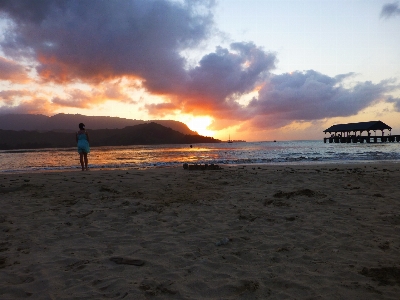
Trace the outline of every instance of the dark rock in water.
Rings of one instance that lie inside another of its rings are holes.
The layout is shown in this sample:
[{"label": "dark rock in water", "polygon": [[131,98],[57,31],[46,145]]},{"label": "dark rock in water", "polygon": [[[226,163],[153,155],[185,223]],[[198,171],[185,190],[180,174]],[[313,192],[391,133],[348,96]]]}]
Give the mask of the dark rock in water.
[{"label": "dark rock in water", "polygon": [[184,163],[183,166],[184,169],[188,169],[188,167],[189,167],[187,163]]}]

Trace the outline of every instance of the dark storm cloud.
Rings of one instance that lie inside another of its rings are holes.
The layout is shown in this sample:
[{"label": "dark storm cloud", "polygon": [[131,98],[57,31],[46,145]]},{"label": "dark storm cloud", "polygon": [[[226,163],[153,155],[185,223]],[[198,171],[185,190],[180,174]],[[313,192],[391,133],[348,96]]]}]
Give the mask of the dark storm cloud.
[{"label": "dark storm cloud", "polygon": [[[185,69],[187,62],[180,54],[181,50],[194,47],[206,39],[213,25],[212,14],[213,1],[186,1],[182,3],[162,0],[110,1],[35,1],[33,8],[30,1],[14,0],[1,2],[0,9],[14,20],[15,26],[1,45],[4,51],[13,58],[19,55],[32,55],[40,62],[38,70],[43,79],[68,82],[75,79],[88,80],[100,80],[122,76],[129,76],[143,80],[144,86],[152,93],[183,97],[185,106],[189,110],[195,105],[203,104],[212,108],[216,106],[228,106],[225,98],[251,91],[267,72],[274,68],[275,55],[267,53],[251,43],[233,43],[229,49],[219,47],[215,52],[204,56],[196,67],[189,70]],[[235,105],[231,100],[230,105]]]},{"label": "dark storm cloud", "polygon": [[325,118],[349,116],[356,114],[363,109],[381,100],[387,100],[390,98],[385,94],[400,88],[394,81],[383,81],[377,84],[370,82],[365,82],[357,83],[350,88],[346,88],[343,81],[353,74],[338,75],[334,77],[330,77],[312,70],[302,72],[297,72],[271,76],[270,78],[259,92],[259,97],[250,102],[247,108],[250,112],[249,115],[258,116],[254,118],[253,125],[257,127],[280,127],[289,124],[294,120],[301,121],[308,121],[324,119]]},{"label": "dark storm cloud", "polygon": [[252,91],[268,77],[269,73],[275,66],[276,58],[274,54],[268,53],[263,50],[252,43],[232,43],[229,50],[224,48],[218,47],[215,52],[207,55],[202,58],[198,66],[188,72],[189,79],[185,86],[186,90],[181,94],[186,101],[185,106],[186,110],[197,109],[202,105],[205,111],[218,113],[218,110],[224,111],[233,109],[237,110],[240,106],[233,100],[244,94]]},{"label": "dark storm cloud", "polygon": [[15,18],[21,21],[28,21],[34,23],[39,23],[43,21],[51,11],[55,9],[64,7],[65,1],[44,0],[26,1],[2,0],[0,3],[0,10],[4,11],[10,14]]},{"label": "dark storm cloud", "polygon": [[146,108],[150,113],[173,111],[178,110],[196,115],[206,114],[219,118],[228,116],[233,119],[245,119],[244,110],[237,100],[240,96],[253,91],[259,85],[267,79],[271,70],[275,68],[275,64],[276,58],[274,54],[266,52],[252,43],[232,43],[229,49],[218,47],[215,52],[205,55],[199,62],[197,66],[187,71],[185,79],[180,82],[180,86],[174,92],[174,96],[170,97],[170,103],[156,104],[147,105]]},{"label": "dark storm cloud", "polygon": [[212,16],[210,9],[213,5],[213,1],[190,1],[138,0],[133,1],[119,0],[108,0],[86,1],[77,0],[39,1],[12,0],[0,2],[0,10],[14,21],[14,27],[9,31],[1,45],[6,54],[13,57],[30,55],[40,62],[38,72],[44,78],[57,81],[68,81],[76,79],[89,80],[101,80],[125,75],[142,78],[146,87],[151,91],[157,93],[164,93],[174,89],[185,77],[184,66],[186,61],[178,54],[181,50],[195,46],[206,38],[212,25]]},{"label": "dark storm cloud", "polygon": [[382,8],[381,13],[381,17],[388,18],[393,17],[397,15],[400,15],[400,9],[397,1],[393,3],[391,3],[385,4]]}]

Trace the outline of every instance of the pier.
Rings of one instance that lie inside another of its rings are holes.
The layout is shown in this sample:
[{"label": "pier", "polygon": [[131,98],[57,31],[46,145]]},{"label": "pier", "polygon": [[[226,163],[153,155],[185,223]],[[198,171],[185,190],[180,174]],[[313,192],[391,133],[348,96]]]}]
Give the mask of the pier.
[{"label": "pier", "polygon": [[400,142],[400,135],[390,135],[388,136],[361,136],[341,137],[337,136],[331,137],[325,137],[324,139],[324,143],[358,143],[373,143],[394,142]]},{"label": "pier", "polygon": [[[380,121],[371,121],[367,122],[364,122],[334,125],[323,131],[325,134],[329,132],[330,137],[324,137],[324,143],[372,143],[395,142],[400,142],[400,135],[392,135],[391,132],[392,128],[386,124]],[[385,135],[385,130],[389,130],[389,133]],[[379,131],[382,133],[377,135],[377,131]],[[368,135],[362,135],[365,131]],[[374,131],[374,135],[370,134]]]}]

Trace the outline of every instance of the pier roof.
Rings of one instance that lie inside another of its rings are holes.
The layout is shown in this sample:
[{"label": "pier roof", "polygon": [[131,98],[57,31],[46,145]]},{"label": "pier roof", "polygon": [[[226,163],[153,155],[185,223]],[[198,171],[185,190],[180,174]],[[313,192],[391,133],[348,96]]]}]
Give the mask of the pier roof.
[{"label": "pier roof", "polygon": [[342,132],[361,131],[382,130],[382,131],[386,129],[391,130],[392,128],[386,124],[380,121],[370,121],[368,122],[351,123],[345,124],[340,124],[334,125],[323,131],[324,133],[329,132],[327,133],[336,132]]}]

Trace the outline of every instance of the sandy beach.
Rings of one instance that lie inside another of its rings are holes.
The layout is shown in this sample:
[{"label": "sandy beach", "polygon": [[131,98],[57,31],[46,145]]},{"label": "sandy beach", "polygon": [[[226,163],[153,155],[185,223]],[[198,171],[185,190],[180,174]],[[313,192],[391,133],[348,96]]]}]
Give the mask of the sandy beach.
[{"label": "sandy beach", "polygon": [[76,172],[56,172],[0,175],[0,299],[290,299],[400,299],[400,285],[400,164],[373,163],[287,166],[223,166],[222,170],[191,171],[178,168]]}]

